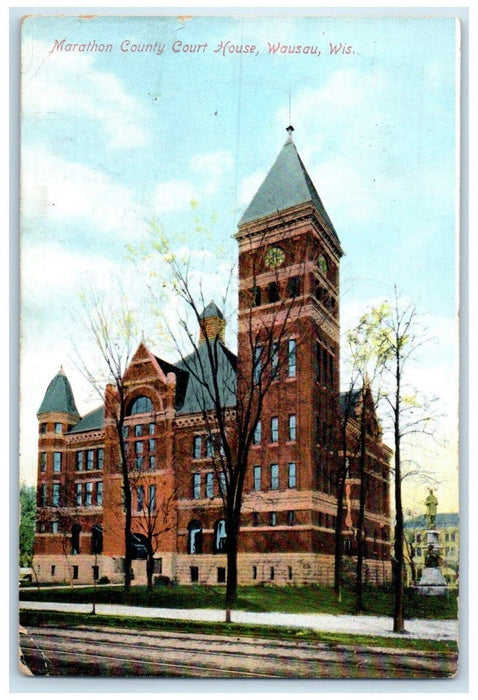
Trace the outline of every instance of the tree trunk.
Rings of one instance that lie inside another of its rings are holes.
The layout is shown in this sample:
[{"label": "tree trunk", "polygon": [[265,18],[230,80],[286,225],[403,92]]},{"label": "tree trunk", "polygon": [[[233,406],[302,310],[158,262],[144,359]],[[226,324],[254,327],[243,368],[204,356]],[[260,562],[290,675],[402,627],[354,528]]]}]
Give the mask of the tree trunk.
[{"label": "tree trunk", "polygon": [[[356,578],[356,608],[357,612],[363,611],[363,568],[364,556],[365,534],[364,530],[365,510],[365,503],[367,490],[366,477],[366,417],[365,408],[362,406],[360,421],[360,438],[359,471],[360,487],[359,496],[359,510],[357,526],[358,532],[358,540]],[[362,401],[366,400],[363,395]]]},{"label": "tree trunk", "polygon": [[404,564],[403,545],[403,537],[404,531],[401,486],[400,420],[400,397],[401,383],[399,355],[397,350],[396,361],[396,383],[394,433],[395,451],[394,461],[395,465],[395,504],[396,518],[394,544],[395,551],[394,564],[394,610],[393,631],[399,633],[404,633],[403,586],[403,568]]},{"label": "tree trunk", "polygon": [[236,606],[237,600],[237,560],[238,538],[234,527],[232,525],[227,532],[227,568],[226,591],[226,598],[225,602],[226,612],[226,623],[231,621],[230,615],[232,609]]},{"label": "tree trunk", "polygon": [[342,559],[343,539],[342,535],[343,519],[343,505],[345,481],[345,468],[344,470],[344,474],[339,476],[337,491],[337,509],[335,535],[334,568],[334,593],[337,600],[341,601],[342,569]]}]

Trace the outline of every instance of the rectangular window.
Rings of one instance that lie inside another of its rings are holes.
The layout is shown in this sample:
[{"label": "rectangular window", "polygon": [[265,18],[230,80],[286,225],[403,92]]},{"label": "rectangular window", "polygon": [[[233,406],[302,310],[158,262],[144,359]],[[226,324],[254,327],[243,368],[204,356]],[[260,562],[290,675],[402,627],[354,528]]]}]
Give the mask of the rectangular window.
[{"label": "rectangular window", "polygon": [[279,487],[279,465],[277,464],[271,464],[270,468],[271,470],[270,488],[276,491]]},{"label": "rectangular window", "polygon": [[210,472],[206,474],[206,497],[211,499],[214,495],[214,473]]},{"label": "rectangular window", "polygon": [[255,445],[260,445],[262,437],[261,432],[261,421],[259,420],[257,424],[254,432],[253,443]]},{"label": "rectangular window", "polygon": [[270,512],[269,515],[269,525],[272,526],[276,526],[277,520],[277,516],[276,512]]},{"label": "rectangular window", "polygon": [[150,435],[154,435],[155,431],[155,423],[149,423],[148,430],[148,432]]},{"label": "rectangular window", "polygon": [[291,298],[295,298],[299,296],[300,292],[300,278],[296,276],[289,278],[288,283],[288,296]]},{"label": "rectangular window", "polygon": [[257,566],[253,566],[252,569],[252,578],[253,580],[257,580]]},{"label": "rectangular window", "polygon": [[279,378],[279,344],[273,341],[271,351],[271,377],[274,381]]},{"label": "rectangular window", "polygon": [[194,475],[193,473],[193,498],[196,499],[200,499],[201,497],[201,477],[199,473],[195,473]]},{"label": "rectangular window", "polygon": [[135,468],[140,471],[142,469],[143,461],[143,455],[142,457],[143,449],[143,442],[141,441],[137,441],[133,444],[135,444]]},{"label": "rectangular window", "polygon": [[274,567],[270,567],[270,579],[273,580],[274,580],[275,576],[275,571]]},{"label": "rectangular window", "polygon": [[288,464],[288,487],[291,488],[296,488],[296,462],[292,462]]},{"label": "rectangular window", "polygon": [[47,431],[47,423],[41,423],[39,427],[39,431],[41,434],[45,434]]},{"label": "rectangular window", "polygon": [[55,571],[56,569],[55,565],[51,565],[51,576],[53,577],[55,575]]},{"label": "rectangular window", "polygon": [[135,437],[139,437],[143,435],[143,427],[140,423],[140,425],[135,425],[134,429],[134,433]]},{"label": "rectangular window", "polygon": [[76,505],[81,506],[83,503],[83,484],[79,482],[76,483],[75,492],[76,496],[75,494]]},{"label": "rectangular window", "polygon": [[93,470],[94,468],[94,451],[92,450],[88,450],[87,453],[87,465],[86,463],[87,470]]},{"label": "rectangular window", "polygon": [[288,511],[287,518],[287,522],[289,526],[293,526],[295,523],[295,515],[294,511]]},{"label": "rectangular window", "polygon": [[209,459],[210,458],[214,457],[214,445],[212,437],[207,437],[206,442],[206,455]]},{"label": "rectangular window", "polygon": [[41,472],[45,472],[46,470],[46,454],[47,453],[44,452],[40,453],[40,470]]},{"label": "rectangular window", "polygon": [[277,443],[279,438],[279,428],[278,417],[272,417],[270,422],[271,434],[271,442],[273,443]]},{"label": "rectangular window", "polygon": [[295,441],[296,439],[296,416],[295,414],[291,414],[288,418],[288,430],[289,440],[291,441]]},{"label": "rectangular window", "polygon": [[42,506],[46,506],[47,504],[47,485],[48,484],[44,483],[39,487],[39,505]]},{"label": "rectangular window", "polygon": [[58,521],[53,521],[51,524],[51,530],[52,534],[57,534],[58,532]]},{"label": "rectangular window", "polygon": [[154,470],[156,467],[156,459],[155,455],[151,455],[150,453],[149,458],[149,468],[150,470]]},{"label": "rectangular window", "polygon": [[54,452],[53,457],[53,471],[57,473],[61,471],[62,461],[62,453],[58,452]]},{"label": "rectangular window", "polygon": [[149,453],[149,469],[153,471],[156,467],[156,454],[155,456],[156,448],[156,443],[155,439],[151,438],[150,437],[148,445]]},{"label": "rectangular window", "polygon": [[292,568],[291,566],[288,566],[288,580],[292,580],[293,579],[293,575]]},{"label": "rectangular window", "polygon": [[93,484],[93,482],[87,482],[85,485],[85,505],[87,506],[91,506],[92,504]]},{"label": "rectangular window", "polygon": [[104,449],[100,447],[97,451],[97,469],[101,470],[103,469],[104,457]]},{"label": "rectangular window", "polygon": [[144,487],[142,486],[138,486],[137,489],[137,511],[141,512],[143,510],[144,504]]},{"label": "rectangular window", "polygon": [[198,582],[199,578],[199,571],[197,566],[191,566],[190,569],[190,578],[192,583]]},{"label": "rectangular window", "polygon": [[256,346],[254,349],[254,356],[253,375],[254,383],[259,383],[261,379],[262,354],[262,350],[263,350],[261,346]]},{"label": "rectangular window", "polygon": [[226,579],[226,571],[225,567],[218,567],[217,570],[217,582],[220,583],[225,583]]},{"label": "rectangular window", "polygon": [[72,568],[72,578],[75,580],[77,580],[79,576],[79,567],[78,565],[74,565]]},{"label": "rectangular window", "polygon": [[123,426],[122,431],[122,435],[124,440],[126,440],[128,438],[129,430],[128,426]]},{"label": "rectangular window", "polygon": [[253,512],[252,515],[252,523],[254,527],[260,526],[259,525],[259,515],[257,512]]},{"label": "rectangular window", "polygon": [[98,505],[102,505],[103,501],[103,483],[104,482],[101,481],[97,482],[96,499],[96,504]]},{"label": "rectangular window", "polygon": [[197,459],[201,458],[201,454],[202,440],[201,436],[194,436],[193,441],[193,458]]},{"label": "rectangular window", "polygon": [[57,434],[61,434],[62,432],[62,423],[55,423],[54,426],[54,432]]},{"label": "rectangular window", "polygon": [[219,475],[219,482],[220,494],[224,496],[226,495],[227,490],[226,477],[224,472],[220,472]]},{"label": "rectangular window", "polygon": [[257,491],[261,490],[261,466],[254,466],[254,490]]},{"label": "rectangular window", "polygon": [[52,486],[52,506],[57,507],[60,505],[60,484],[55,482]]},{"label": "rectangular window", "polygon": [[153,483],[153,485],[149,485],[148,493],[149,497],[149,502],[148,506],[150,514],[155,512],[156,510],[156,487]]},{"label": "rectangular window", "polygon": [[93,565],[92,568],[93,580],[96,581],[99,579],[99,566],[97,565]]},{"label": "rectangular window", "polygon": [[274,303],[278,301],[279,299],[279,290],[278,285],[276,281],[275,281],[268,283],[268,297],[269,303]]},{"label": "rectangular window", "polygon": [[296,339],[289,339],[288,344],[288,377],[296,377]]},{"label": "rectangular window", "polygon": [[82,471],[84,467],[84,455],[83,451],[80,451],[76,452],[76,470],[78,471]]},{"label": "rectangular window", "polygon": [[257,307],[261,305],[261,291],[260,287],[255,286],[252,290],[252,294],[253,304],[256,308]]}]

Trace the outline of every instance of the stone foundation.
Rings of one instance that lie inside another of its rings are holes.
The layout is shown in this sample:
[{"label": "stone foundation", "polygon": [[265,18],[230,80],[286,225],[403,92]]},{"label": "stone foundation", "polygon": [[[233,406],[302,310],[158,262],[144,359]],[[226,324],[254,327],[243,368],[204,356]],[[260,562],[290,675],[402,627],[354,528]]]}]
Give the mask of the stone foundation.
[{"label": "stone foundation", "polygon": [[[303,553],[287,553],[265,554],[243,553],[238,557],[238,584],[242,586],[266,584],[282,586],[287,585],[303,585],[318,584],[326,586],[334,586],[334,557],[330,555]],[[98,566],[97,581],[106,576],[110,583],[124,583],[123,558],[103,555],[70,555],[68,557],[59,555],[36,555],[33,560],[33,569],[40,584],[93,584],[93,566]],[[218,585],[225,584],[227,567],[226,555],[179,555],[169,552],[155,554],[155,569],[153,577],[160,575],[165,576],[181,585]],[[373,585],[383,585],[391,582],[391,567],[389,562],[367,560],[364,565],[364,582]],[[134,560],[132,564],[133,576],[133,584],[146,585],[146,560]],[[344,569],[352,575],[355,563],[351,558]]]}]

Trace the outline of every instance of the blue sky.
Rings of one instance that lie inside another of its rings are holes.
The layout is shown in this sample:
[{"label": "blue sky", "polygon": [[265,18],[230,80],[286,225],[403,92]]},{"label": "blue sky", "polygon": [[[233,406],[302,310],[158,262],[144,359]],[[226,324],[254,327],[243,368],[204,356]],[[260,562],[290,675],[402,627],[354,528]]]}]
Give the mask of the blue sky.
[{"label": "blue sky", "polygon": [[[33,17],[24,22],[22,38],[22,211],[21,254],[22,332],[21,347],[21,470],[26,479],[33,481],[36,467],[36,413],[47,385],[62,363],[71,381],[80,412],[90,410],[99,402],[82,380],[72,360],[74,345],[81,345],[82,335],[73,321],[80,288],[90,276],[108,297],[113,277],[119,272],[141,296],[142,277],[126,258],[125,244],[140,242],[155,217],[169,234],[184,233],[183,244],[193,251],[223,245],[221,264],[209,269],[209,288],[216,291],[228,262],[234,260],[236,225],[285,140],[289,117],[295,127],[294,140],[347,253],[341,264],[341,317],[343,330],[369,305],[390,295],[395,282],[405,298],[413,300],[433,339],[411,370],[421,389],[441,395],[445,417],[442,427],[452,446],[433,459],[437,470],[444,469],[443,483],[450,509],[457,507],[456,469],[457,341],[457,171],[456,52],[458,27],[453,19],[330,18],[282,18],[229,18],[103,17],[88,20],[71,17]],[[65,44],[112,43],[112,52],[50,51],[64,37]],[[190,200],[195,199],[203,222],[215,216],[208,241],[193,231]],[[165,45],[163,53],[121,51],[124,42]],[[221,42],[256,46],[254,53],[242,54],[215,51]],[[314,47],[321,53],[270,53],[269,45]],[[330,44],[341,44],[351,52],[330,54]],[[183,46],[200,47],[207,43],[204,51],[182,51]],[[409,508],[419,508],[410,494]]]}]

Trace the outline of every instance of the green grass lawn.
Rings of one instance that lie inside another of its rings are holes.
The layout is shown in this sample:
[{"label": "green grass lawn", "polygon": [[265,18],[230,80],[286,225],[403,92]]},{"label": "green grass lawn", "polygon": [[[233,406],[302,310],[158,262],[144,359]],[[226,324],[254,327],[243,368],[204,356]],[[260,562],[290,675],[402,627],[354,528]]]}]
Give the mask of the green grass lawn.
[{"label": "green grass lawn", "polygon": [[[239,588],[236,609],[255,612],[314,613],[351,614],[356,613],[356,603],[353,589],[344,588],[341,602],[336,601],[332,588],[312,585],[297,587],[255,586]],[[95,593],[96,602],[100,603],[187,609],[196,608],[223,609],[225,604],[225,591],[224,587],[206,586],[173,586],[156,586],[151,593],[143,586],[132,586],[130,594],[127,598],[122,587],[114,586],[97,586]],[[405,594],[405,618],[457,619],[457,592],[450,591],[448,597]],[[39,590],[33,587],[20,589],[20,600],[28,600],[91,603],[93,596],[93,587],[77,588],[66,586],[57,589],[45,588]],[[392,616],[393,612],[393,592],[389,589],[369,587],[364,590],[364,614]]]}]

